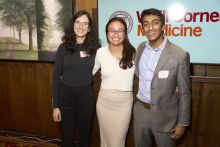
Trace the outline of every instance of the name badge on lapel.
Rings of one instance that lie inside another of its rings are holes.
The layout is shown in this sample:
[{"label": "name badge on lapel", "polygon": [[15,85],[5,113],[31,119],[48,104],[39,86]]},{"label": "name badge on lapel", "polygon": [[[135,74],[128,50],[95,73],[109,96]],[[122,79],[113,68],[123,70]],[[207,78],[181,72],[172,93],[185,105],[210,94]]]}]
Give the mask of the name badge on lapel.
[{"label": "name badge on lapel", "polygon": [[83,58],[90,56],[85,52],[87,51],[80,51],[80,57]]},{"label": "name badge on lapel", "polygon": [[160,72],[159,70],[158,77],[160,79],[167,79],[169,75],[169,71],[167,70],[161,70]]}]

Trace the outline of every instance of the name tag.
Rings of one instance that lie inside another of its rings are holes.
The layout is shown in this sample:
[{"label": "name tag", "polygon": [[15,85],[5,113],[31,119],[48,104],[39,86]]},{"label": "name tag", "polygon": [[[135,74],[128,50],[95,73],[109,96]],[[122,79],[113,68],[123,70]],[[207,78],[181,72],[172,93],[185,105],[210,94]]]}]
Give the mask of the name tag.
[{"label": "name tag", "polygon": [[80,57],[82,58],[90,56],[85,52],[87,51],[80,51]]},{"label": "name tag", "polygon": [[159,70],[158,77],[160,79],[167,79],[169,75],[169,71],[167,70],[161,70],[160,72]]}]

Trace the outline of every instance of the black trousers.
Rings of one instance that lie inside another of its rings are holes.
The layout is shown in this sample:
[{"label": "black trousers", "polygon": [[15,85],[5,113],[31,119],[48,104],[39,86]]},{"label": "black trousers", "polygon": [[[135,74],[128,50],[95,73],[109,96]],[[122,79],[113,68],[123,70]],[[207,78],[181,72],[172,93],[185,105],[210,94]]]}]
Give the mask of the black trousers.
[{"label": "black trousers", "polygon": [[91,134],[93,118],[95,110],[95,98],[93,92],[92,85],[89,85],[84,87],[80,87],[74,88],[63,85],[61,85],[59,93],[59,100],[58,100],[60,111],[61,109],[61,121],[60,125],[61,139],[61,147],[72,147],[76,146],[73,141],[74,141],[74,128],[77,128],[79,133],[79,147],[90,147],[91,141]]}]

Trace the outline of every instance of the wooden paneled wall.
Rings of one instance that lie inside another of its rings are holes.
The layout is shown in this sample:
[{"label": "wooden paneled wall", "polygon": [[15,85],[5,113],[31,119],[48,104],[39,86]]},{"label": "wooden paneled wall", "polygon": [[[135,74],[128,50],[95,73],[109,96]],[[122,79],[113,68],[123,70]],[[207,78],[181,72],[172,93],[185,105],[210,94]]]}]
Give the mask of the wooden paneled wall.
[{"label": "wooden paneled wall", "polygon": [[[190,135],[192,136],[193,146],[198,147],[219,147],[220,145],[220,117],[218,116],[220,112],[220,77],[192,77],[191,83],[192,87],[192,104],[191,111],[192,115],[190,131]],[[218,70],[220,69],[216,68],[214,69]],[[216,74],[216,71],[212,73]]]},{"label": "wooden paneled wall", "polygon": [[97,0],[75,0],[75,9],[78,10],[82,10],[82,9],[87,11],[91,14],[93,14],[93,9],[96,9],[97,7]]},{"label": "wooden paneled wall", "polygon": [[0,112],[0,129],[18,131],[34,134],[44,135],[49,136],[59,136],[58,130],[58,126],[52,121],[51,96],[51,89],[50,87],[53,64],[42,63],[32,62],[8,62],[4,61],[0,63],[0,105],[1,103]]},{"label": "wooden paneled wall", "polygon": [[[51,95],[51,82],[53,66],[53,63],[28,62],[16,61],[10,61],[0,60],[0,130],[5,130],[16,131],[52,137],[59,137],[59,124],[52,122]],[[191,125],[187,130],[186,134],[182,139],[178,141],[178,146],[183,147],[205,147],[209,145],[213,147],[220,146],[220,141],[217,140],[220,138],[220,118],[218,115],[220,112],[220,65],[193,64],[191,69],[192,75],[191,79],[192,95],[192,102],[191,113],[192,111]],[[99,147],[100,140],[99,137],[99,128],[96,116],[93,124],[92,147]],[[134,147],[134,142],[132,129],[133,123],[131,119],[131,126],[130,126],[126,142],[126,147]],[[94,78],[94,87],[95,95],[97,96],[100,84],[100,75],[96,75]],[[138,82],[135,78],[134,85],[134,96],[137,92]]]}]

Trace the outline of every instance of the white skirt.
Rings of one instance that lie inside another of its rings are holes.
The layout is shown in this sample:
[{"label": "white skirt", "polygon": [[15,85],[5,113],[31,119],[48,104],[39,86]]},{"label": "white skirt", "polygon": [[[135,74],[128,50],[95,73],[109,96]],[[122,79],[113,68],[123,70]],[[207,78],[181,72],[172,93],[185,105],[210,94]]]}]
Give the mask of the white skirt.
[{"label": "white skirt", "polygon": [[96,106],[96,110],[100,129],[101,145],[101,147],[124,147],[125,145],[125,141],[127,132],[129,127],[132,110],[133,102],[133,94],[134,93],[130,92],[115,90],[109,90],[101,89],[99,93],[98,100]]}]

